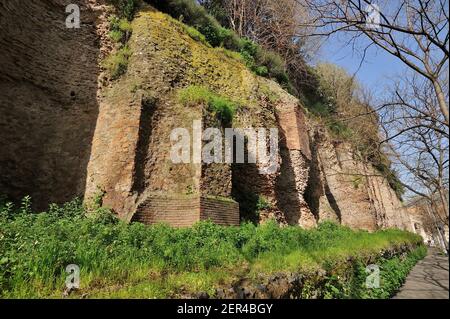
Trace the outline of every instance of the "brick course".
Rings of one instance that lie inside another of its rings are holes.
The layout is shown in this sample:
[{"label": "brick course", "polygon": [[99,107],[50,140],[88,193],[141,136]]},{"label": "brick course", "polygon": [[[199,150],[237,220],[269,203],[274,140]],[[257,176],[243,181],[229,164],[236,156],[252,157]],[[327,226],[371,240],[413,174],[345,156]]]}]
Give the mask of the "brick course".
[{"label": "brick course", "polygon": [[131,221],[137,221],[145,224],[166,223],[174,227],[187,227],[191,226],[197,222],[203,220],[210,220],[220,225],[228,226],[231,225],[239,226],[239,204],[230,200],[225,200],[203,196],[197,196],[175,195],[171,196],[161,195],[150,195],[142,204],[138,206],[137,210]]},{"label": "brick course", "polygon": [[236,226],[239,225],[239,204],[233,201],[227,201],[215,198],[201,197],[200,200],[200,220],[210,220],[220,225],[228,226],[232,225]]}]

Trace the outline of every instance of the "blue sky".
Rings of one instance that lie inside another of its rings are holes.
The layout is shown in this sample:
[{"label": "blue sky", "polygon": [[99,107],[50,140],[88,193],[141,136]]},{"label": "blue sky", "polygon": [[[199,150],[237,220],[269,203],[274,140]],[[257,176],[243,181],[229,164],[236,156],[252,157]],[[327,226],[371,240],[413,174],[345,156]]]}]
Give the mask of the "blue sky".
[{"label": "blue sky", "polygon": [[359,45],[355,49],[351,45],[347,44],[348,36],[343,33],[336,34],[325,40],[319,52],[318,57],[316,62],[329,62],[334,63],[346,69],[348,73],[352,75],[357,72],[356,76],[362,85],[368,87],[375,92],[382,92],[384,87],[393,81],[389,79],[406,72],[406,67],[398,59],[378,48],[371,46],[367,52],[363,64],[359,67],[362,57],[362,53],[363,49],[368,42],[358,40]]}]

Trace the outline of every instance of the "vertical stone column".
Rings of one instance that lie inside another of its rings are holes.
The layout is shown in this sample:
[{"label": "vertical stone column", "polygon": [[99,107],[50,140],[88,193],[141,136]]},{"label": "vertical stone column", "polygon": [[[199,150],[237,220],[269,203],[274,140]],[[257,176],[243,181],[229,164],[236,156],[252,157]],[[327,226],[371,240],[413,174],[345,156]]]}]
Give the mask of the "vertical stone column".
[{"label": "vertical stone column", "polygon": [[277,106],[277,116],[280,129],[280,151],[282,159],[281,170],[277,183],[277,193],[278,205],[281,211],[284,212],[286,220],[290,225],[299,225],[308,228],[316,225],[316,219],[310,210],[304,196],[309,176],[309,163],[311,160],[311,155],[305,117],[296,101],[290,101],[287,103],[282,103]]}]

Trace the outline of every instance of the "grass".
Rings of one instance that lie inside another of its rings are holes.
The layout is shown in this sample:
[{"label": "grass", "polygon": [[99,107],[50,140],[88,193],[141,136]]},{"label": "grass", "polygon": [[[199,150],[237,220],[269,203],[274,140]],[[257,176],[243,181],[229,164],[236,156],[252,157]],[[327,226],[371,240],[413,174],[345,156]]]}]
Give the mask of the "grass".
[{"label": "grass", "polygon": [[183,25],[187,34],[193,39],[202,43],[206,45],[208,45],[208,43],[204,35],[198,31],[198,30],[193,27],[185,25]]},{"label": "grass", "polygon": [[126,73],[128,66],[129,57],[131,56],[131,49],[126,45],[119,49],[115,52],[109,55],[102,63],[103,67],[105,67],[108,72],[113,80],[117,78]]},{"label": "grass", "polygon": [[189,86],[179,91],[178,98],[181,103],[186,106],[194,106],[200,104],[207,104],[210,110],[211,111],[216,114],[219,119],[225,124],[231,124],[237,109],[237,103],[234,102],[223,96],[218,95],[212,92],[205,87],[197,86]]},{"label": "grass", "polygon": [[[357,231],[328,222],[321,224],[317,229],[305,230],[298,227],[278,227],[273,221],[259,227],[249,223],[238,227],[222,227],[209,222],[199,223],[190,228],[175,229],[165,225],[146,226],[139,223],[127,224],[116,219],[109,211],[93,203],[88,209],[77,199],[62,206],[52,205],[45,213],[31,213],[30,199],[26,197],[19,208],[5,202],[0,205],[0,298],[36,298],[49,297],[60,298],[66,277],[65,268],[68,264],[78,264],[81,270],[81,289],[72,297],[78,297],[86,293],[90,297],[150,298],[175,297],[204,290],[213,295],[215,287],[226,285],[243,276],[284,271],[311,271],[319,269],[337,269],[351,257],[363,262],[380,255],[380,251],[402,245],[420,245],[421,239],[417,235],[397,230],[385,230],[372,233]],[[372,297],[386,297],[406,275],[405,261],[390,259],[381,264],[393,274],[385,293]],[[330,280],[329,285],[348,284]],[[412,258],[408,265],[413,265],[416,259]]]},{"label": "grass", "polygon": [[128,40],[131,35],[132,29],[132,27],[130,23],[127,19],[123,18],[121,19],[114,15],[112,15],[109,19],[109,27],[110,29],[109,36],[113,42],[117,43],[121,43],[125,44]]}]

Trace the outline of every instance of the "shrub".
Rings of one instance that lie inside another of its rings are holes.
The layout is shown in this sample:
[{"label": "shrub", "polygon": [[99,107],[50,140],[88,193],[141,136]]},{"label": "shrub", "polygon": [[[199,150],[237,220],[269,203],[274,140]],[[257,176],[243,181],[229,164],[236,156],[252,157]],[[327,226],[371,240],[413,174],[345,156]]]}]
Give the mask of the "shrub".
[{"label": "shrub", "polygon": [[109,25],[110,29],[109,36],[113,42],[125,44],[128,40],[131,35],[132,29],[132,27],[129,21],[125,19],[119,19],[117,16],[113,15],[109,17]]},{"label": "shrub", "polygon": [[328,123],[328,127],[335,137],[346,140],[350,140],[351,139],[353,135],[353,131],[346,125],[342,122],[338,120],[334,119],[330,119]]},{"label": "shrub", "polygon": [[118,50],[114,53],[109,56],[103,61],[103,65],[108,71],[112,79],[116,79],[120,76],[126,73],[128,66],[128,60],[131,55],[131,51],[128,46],[124,46]]},{"label": "shrub", "polygon": [[205,36],[196,29],[194,27],[186,26],[185,29],[186,33],[193,39],[197,41],[204,43],[202,44],[207,44],[207,42]]},{"label": "shrub", "polygon": [[227,98],[216,94],[203,87],[197,86],[190,86],[178,92],[178,98],[180,102],[186,106],[192,106],[197,105],[201,103],[207,104],[210,110],[215,113],[220,120],[225,124],[231,124],[233,120],[235,113],[237,109],[237,104],[233,102]]},{"label": "shrub", "polygon": [[[241,38],[232,30],[222,27],[218,21],[213,16],[209,15],[205,9],[193,0],[169,0],[165,1],[157,0],[146,0],[151,4],[160,10],[183,22],[199,31],[210,45],[214,47],[222,47],[240,53],[247,67],[258,75],[272,78],[286,87],[290,86],[288,76],[285,70],[285,64],[282,58],[277,53],[265,50],[255,42],[245,38]],[[193,34],[195,39],[200,39],[199,35],[192,30],[186,30],[190,35]]]},{"label": "shrub", "polygon": [[255,60],[256,56],[258,52],[258,45],[254,42],[250,40],[246,39],[240,39],[239,44],[239,50],[248,68],[253,69],[255,66],[256,61]]},{"label": "shrub", "polygon": [[122,41],[124,34],[119,30],[113,30],[109,32],[109,36],[112,41],[117,43]]},{"label": "shrub", "polygon": [[270,202],[263,196],[260,195],[258,198],[258,201],[256,207],[258,211],[259,211],[272,208],[272,206]]},{"label": "shrub", "polygon": [[367,273],[365,265],[359,258],[355,262],[352,271],[344,276],[337,276],[335,275],[327,277],[324,285],[323,296],[328,299],[334,298],[371,299],[387,299],[392,297],[400,288],[408,274],[416,263],[425,257],[427,249],[423,246],[419,246],[403,257],[394,257],[390,259],[378,258],[377,265],[380,270],[380,287],[368,288],[366,286]]},{"label": "shrub", "polygon": [[213,96],[210,102],[209,103],[210,108],[211,106],[212,111],[216,113],[221,121],[225,124],[231,124],[232,122],[237,108],[235,103],[224,97],[218,96]]},{"label": "shrub", "polygon": [[109,0],[109,1],[115,8],[118,14],[121,18],[127,18],[130,22],[133,18],[139,4],[140,0]]},{"label": "shrub", "polygon": [[260,76],[267,77],[269,75],[269,71],[267,67],[265,66],[259,66],[254,69],[256,74]]},{"label": "shrub", "polygon": [[269,72],[269,76],[276,79],[280,84],[285,84],[289,82],[288,77],[286,71],[285,64],[282,58],[276,52],[259,49],[257,53],[257,57],[256,59],[257,63],[261,65],[266,66]]}]

